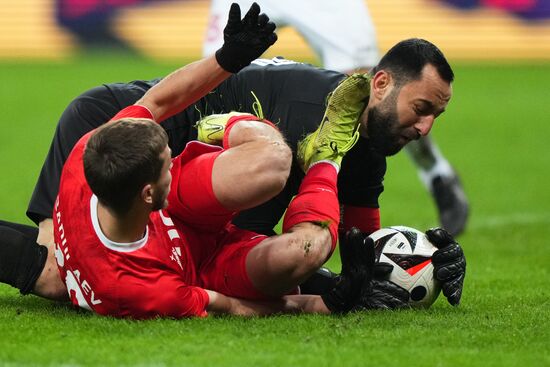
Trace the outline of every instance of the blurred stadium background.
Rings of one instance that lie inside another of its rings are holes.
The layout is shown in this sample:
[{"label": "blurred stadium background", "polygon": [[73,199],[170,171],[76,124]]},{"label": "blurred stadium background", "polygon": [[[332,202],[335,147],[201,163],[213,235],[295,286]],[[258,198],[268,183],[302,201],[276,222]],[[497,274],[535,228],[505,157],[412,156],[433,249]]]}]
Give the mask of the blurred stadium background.
[{"label": "blurred stadium background", "polygon": [[[27,58],[60,59],[74,54],[79,46],[74,34],[61,24],[74,28],[84,28],[108,18],[114,34],[140,52],[154,59],[179,59],[183,56],[193,58],[199,57],[207,22],[209,2],[205,0],[140,0],[28,0],[10,1],[4,0],[0,6],[0,58]],[[452,60],[550,60],[550,0],[370,0],[368,5],[376,27],[380,47],[383,52],[399,40],[413,36],[428,38],[441,47]],[[286,27],[281,33],[280,41],[269,53],[299,59],[314,59],[313,53],[296,32]]]}]

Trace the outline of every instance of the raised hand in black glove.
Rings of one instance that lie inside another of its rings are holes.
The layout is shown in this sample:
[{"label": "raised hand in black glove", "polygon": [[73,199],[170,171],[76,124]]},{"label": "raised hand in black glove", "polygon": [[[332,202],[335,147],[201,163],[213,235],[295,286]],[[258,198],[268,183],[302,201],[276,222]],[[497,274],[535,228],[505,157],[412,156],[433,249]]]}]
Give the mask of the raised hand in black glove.
[{"label": "raised hand in black glove", "polygon": [[260,14],[260,6],[254,2],[242,20],[239,4],[233,3],[230,8],[228,22],[224,30],[224,44],[215,54],[217,61],[222,68],[228,72],[235,73],[242,69],[264,53],[270,46],[276,42],[277,36],[274,31],[276,27],[274,23],[269,21],[269,17],[265,14]]},{"label": "raised hand in black glove", "polygon": [[458,305],[460,302],[466,270],[466,260],[462,249],[452,236],[445,230],[441,228],[434,228],[426,231],[427,239],[439,249],[432,255],[432,263],[434,267],[434,275],[437,280],[441,282],[442,290],[449,303],[454,306]]},{"label": "raised hand in black glove", "polygon": [[[357,309],[391,309],[404,308],[409,306],[410,293],[407,290],[388,280],[390,274],[393,270],[393,265],[382,262],[376,262],[372,270],[372,281],[364,287]],[[366,243],[368,245],[374,247],[374,243],[371,238],[367,238]]]},{"label": "raised hand in black glove", "polygon": [[334,287],[328,292],[321,296],[328,309],[333,313],[344,313],[348,312],[356,306],[359,300],[364,284],[370,282],[374,263],[374,246],[365,246],[365,236],[358,229],[353,228],[340,238],[340,254],[342,266],[342,271],[338,281]]}]

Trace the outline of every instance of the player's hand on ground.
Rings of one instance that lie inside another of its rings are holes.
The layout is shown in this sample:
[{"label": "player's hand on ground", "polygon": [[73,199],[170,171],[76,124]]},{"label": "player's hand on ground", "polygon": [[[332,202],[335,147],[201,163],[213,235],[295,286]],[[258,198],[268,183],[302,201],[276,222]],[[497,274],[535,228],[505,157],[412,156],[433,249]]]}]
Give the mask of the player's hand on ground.
[{"label": "player's hand on ground", "polygon": [[432,263],[434,267],[434,275],[437,280],[441,282],[442,290],[449,303],[454,306],[458,305],[460,302],[466,270],[466,260],[462,248],[448,232],[441,228],[434,228],[425,232],[429,241],[435,245],[438,249],[432,256]]},{"label": "player's hand on ground", "polygon": [[[410,298],[410,294],[407,290],[388,280],[391,272],[393,271],[393,265],[382,262],[375,262],[373,269],[373,274],[371,284],[365,284],[360,300],[357,307],[358,310],[365,309],[395,309],[408,307],[408,303]],[[374,248],[374,244],[370,238],[369,239]]]},{"label": "player's hand on ground", "polygon": [[334,288],[321,296],[328,309],[333,313],[346,313],[353,309],[359,301],[365,283],[369,283],[372,279],[374,260],[374,246],[364,245],[367,237],[357,229],[353,228],[340,238],[340,254],[342,265],[342,271],[338,281]]},{"label": "player's hand on ground", "polygon": [[251,63],[254,60],[262,55],[270,46],[276,42],[277,38],[275,31],[276,25],[268,19],[270,18],[265,14],[260,14],[260,8],[257,3],[253,3],[245,16],[241,20],[241,11],[238,4],[233,3],[230,8],[228,21],[224,31],[224,44],[216,53],[216,58],[221,67],[227,71],[235,73]]}]

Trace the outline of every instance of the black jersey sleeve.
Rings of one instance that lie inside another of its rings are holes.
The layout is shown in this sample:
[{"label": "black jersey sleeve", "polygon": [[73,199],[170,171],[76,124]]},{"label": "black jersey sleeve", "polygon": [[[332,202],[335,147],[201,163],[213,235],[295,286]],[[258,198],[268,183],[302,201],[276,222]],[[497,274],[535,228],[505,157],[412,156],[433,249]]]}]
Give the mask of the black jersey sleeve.
[{"label": "black jersey sleeve", "polygon": [[383,181],[386,170],[386,158],[373,150],[370,145],[368,139],[361,137],[353,148],[347,153],[342,162],[342,166],[338,178],[339,201],[343,204],[361,207],[379,208],[379,203],[378,199],[380,195],[384,190]]}]

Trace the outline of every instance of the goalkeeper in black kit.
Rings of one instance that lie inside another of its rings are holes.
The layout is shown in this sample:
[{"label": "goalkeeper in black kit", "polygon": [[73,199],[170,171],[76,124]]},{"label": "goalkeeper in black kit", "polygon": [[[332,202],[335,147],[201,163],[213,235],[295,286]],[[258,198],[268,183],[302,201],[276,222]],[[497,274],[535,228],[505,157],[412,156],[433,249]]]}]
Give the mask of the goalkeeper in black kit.
[{"label": "goalkeeper in black kit", "polygon": [[[427,40],[411,39],[399,43],[390,50],[368,76],[370,87],[362,102],[357,141],[344,157],[338,179],[339,201],[343,208],[341,234],[357,228],[341,238],[342,252],[352,242],[372,246],[368,234],[380,228],[379,196],[383,191],[383,180],[386,169],[386,156],[393,155],[409,142],[429,133],[435,119],[445,108],[451,97],[452,70],[440,50]],[[318,128],[325,112],[327,96],[345,79],[346,75],[279,58],[254,61],[246,67],[258,54],[238,53],[238,42],[231,51],[219,51],[217,60],[229,58],[230,64],[219,63],[227,70],[236,73],[186,110],[162,122],[162,127],[167,131],[173,156],[180,154],[187,142],[197,139],[210,144],[222,144],[224,126],[221,118],[208,118],[213,114],[226,114],[233,111],[253,113],[274,123],[280,129],[296,156],[305,148],[309,134]],[[85,92],[70,103],[59,121],[51,146],[26,213],[41,229],[2,222],[2,243],[0,247],[0,280],[20,289],[23,294],[32,293],[49,298],[66,299],[67,294],[57,272],[51,235],[51,213],[59,185],[59,178],[63,164],[75,143],[82,135],[108,121],[121,109],[134,103],[159,80],[102,85]],[[361,308],[399,308],[407,305],[409,293],[386,280],[390,268],[379,264],[364,271],[374,280],[361,290],[361,302],[351,301],[340,294],[350,281],[344,264],[342,277],[321,270],[301,287],[304,293],[325,294],[325,303],[334,305],[334,310],[349,310],[359,303]],[[429,238],[439,249],[433,256],[436,278],[442,282],[443,293],[453,306],[460,302],[465,272],[465,259],[461,248],[450,234],[440,228],[426,232]],[[271,200],[255,208],[243,212],[234,219],[234,225],[270,236],[305,175],[295,156],[287,184],[281,193]]]}]

